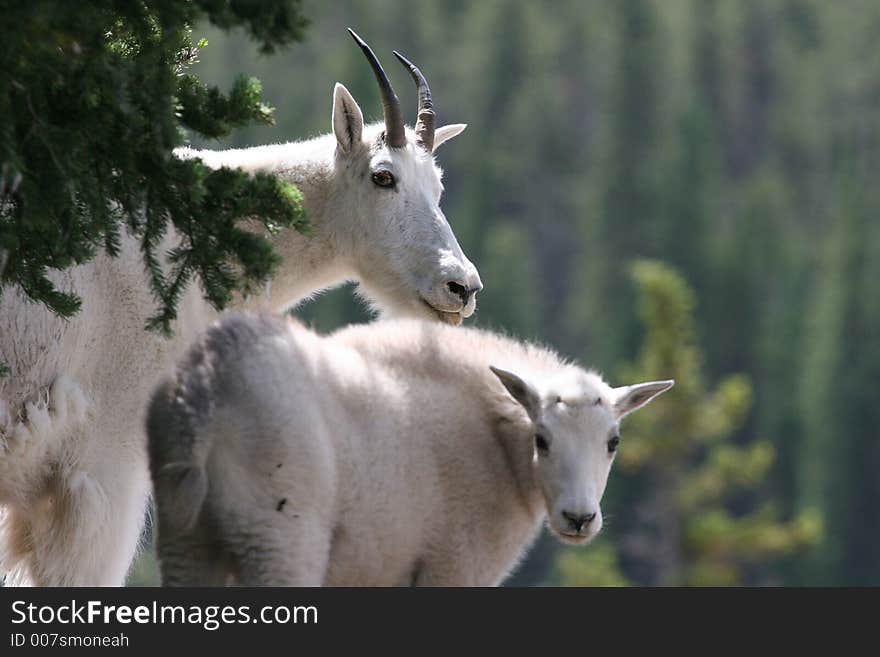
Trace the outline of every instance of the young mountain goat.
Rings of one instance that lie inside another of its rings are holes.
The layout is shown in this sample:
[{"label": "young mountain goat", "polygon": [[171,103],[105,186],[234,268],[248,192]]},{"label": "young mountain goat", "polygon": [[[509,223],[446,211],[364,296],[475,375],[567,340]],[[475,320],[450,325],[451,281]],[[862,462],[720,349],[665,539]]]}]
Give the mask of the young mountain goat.
[{"label": "young mountain goat", "polygon": [[[10,289],[0,303],[0,360],[9,366],[12,374],[0,379],[0,581],[43,585],[121,585],[137,545],[149,489],[142,416],[152,389],[173,367],[186,348],[217,316],[193,283],[182,298],[173,340],[143,331],[154,306],[137,240],[126,236],[117,259],[101,254],[88,264],[57,274],[54,279],[61,288],[77,290],[82,299],[81,311],[67,322]],[[438,146],[464,129],[463,124],[435,128],[431,95],[422,73],[399,55],[419,88],[419,118],[414,130],[405,129],[398,100],[371,49],[355,36],[379,81],[385,112],[385,123],[364,127],[361,110],[347,90],[338,83],[333,94],[332,134],[304,142],[219,152],[183,151],[183,157],[199,157],[211,167],[240,167],[250,171],[271,171],[296,184],[303,191],[313,236],[287,231],[271,239],[283,262],[265,296],[237,301],[237,307],[264,307],[281,312],[313,292],[352,280],[360,283],[360,293],[378,308],[395,315],[414,315],[456,324],[474,311],[475,295],[482,287],[477,271],[464,255],[438,204],[442,189],[440,172],[432,156]],[[173,248],[177,238],[171,234],[165,244]]]},{"label": "young mountain goat", "polygon": [[504,579],[536,535],[543,519],[564,542],[584,545],[602,526],[600,502],[618,444],[620,419],[674,384],[666,380],[611,389],[598,375],[564,362],[554,352],[475,329],[457,329],[416,320],[398,320],[348,328],[325,338],[282,318],[235,314],[212,327],[191,350],[175,376],[158,387],[147,414],[149,453],[157,506],[159,559],[165,585],[496,585]]}]

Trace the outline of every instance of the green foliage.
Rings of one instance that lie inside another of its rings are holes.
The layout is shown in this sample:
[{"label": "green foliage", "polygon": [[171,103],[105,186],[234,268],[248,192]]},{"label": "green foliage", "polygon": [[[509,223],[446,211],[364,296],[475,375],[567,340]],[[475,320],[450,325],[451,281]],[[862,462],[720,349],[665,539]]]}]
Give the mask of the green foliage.
[{"label": "green foliage", "polygon": [[877,559],[876,537],[862,528],[880,489],[876,472],[880,454],[876,428],[880,423],[880,410],[875,400],[876,382],[880,376],[880,354],[875,346],[880,324],[880,300],[875,290],[880,270],[880,232],[877,227],[878,192],[873,188],[853,184],[863,173],[852,163],[843,164],[833,192],[840,217],[820,252],[821,281],[814,291],[807,310],[811,320],[803,352],[803,383],[800,389],[804,431],[798,446],[801,456],[796,474],[799,493],[796,506],[802,508],[820,507],[827,513],[830,538],[800,565],[800,577],[811,584],[828,584],[830,571],[846,585],[863,585],[880,577],[880,563]]},{"label": "green foliage", "polygon": [[[481,260],[480,271],[482,280],[492,280],[500,288],[497,293],[480,305],[479,312],[488,314],[500,329],[509,326],[515,326],[518,332],[525,335],[537,335],[537,326],[539,319],[535,310],[537,306],[536,291],[531,284],[536,274],[536,266],[535,259],[531,252],[527,232],[516,224],[498,223],[489,227],[486,237],[486,250]],[[517,303],[510,303],[510,299],[516,299]]]},{"label": "green foliage", "polygon": [[578,587],[627,587],[629,583],[620,570],[618,559],[614,547],[605,537],[597,539],[586,550],[578,548],[566,548],[557,555],[555,562],[554,583],[560,585]]},{"label": "green foliage", "polygon": [[149,552],[145,552],[141,554],[136,558],[128,575],[126,582],[126,586],[137,587],[143,587],[158,586],[160,582],[159,564],[155,554],[155,548]]},{"label": "green foliage", "polygon": [[[117,254],[123,229],[142,239],[144,259],[161,309],[150,324],[169,332],[179,294],[192,276],[198,276],[209,302],[221,309],[235,290],[245,290],[269,276],[277,261],[265,239],[237,228],[239,221],[256,214],[269,226],[302,229],[306,226],[298,191],[276,180],[227,170],[213,171],[196,161],[179,161],[171,151],[184,141],[185,129],[212,139],[251,122],[270,123],[271,111],[260,99],[260,85],[255,79],[238,78],[227,96],[185,72],[206,42],[192,43],[189,25],[204,19],[226,29],[241,25],[266,53],[301,37],[303,24],[298,0],[281,0],[259,3],[160,0],[145,2],[37,0],[25,3],[2,3],[0,10],[0,208],[0,252],[6,260],[0,283],[19,286],[27,295],[63,317],[76,313],[81,303],[75,292],[59,291],[47,273],[87,262],[101,249]],[[172,226],[181,242],[171,255],[171,271],[164,271],[159,245]]]}]

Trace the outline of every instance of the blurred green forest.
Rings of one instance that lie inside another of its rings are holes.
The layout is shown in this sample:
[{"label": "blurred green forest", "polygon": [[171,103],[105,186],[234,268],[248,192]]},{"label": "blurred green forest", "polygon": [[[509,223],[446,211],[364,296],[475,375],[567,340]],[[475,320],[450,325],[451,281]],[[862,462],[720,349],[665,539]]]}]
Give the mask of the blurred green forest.
[{"label": "blurred green forest", "polygon": [[[616,382],[633,373],[679,378],[677,389],[623,426],[621,455],[602,505],[610,521],[599,542],[579,551],[564,550],[544,535],[509,584],[661,584],[674,583],[880,585],[880,405],[872,397],[880,380],[880,201],[880,3],[806,0],[555,0],[546,2],[347,0],[304,5],[310,23],[304,43],[272,57],[262,57],[244,35],[197,27],[193,35],[209,39],[194,72],[206,82],[228,86],[242,70],[262,79],[265,99],[276,107],[277,126],[248,128],[208,147],[244,146],[297,139],[329,131],[333,82],[344,82],[373,120],[382,114],[371,72],[344,31],[350,25],[373,45],[414,121],[416,98],[411,84],[390,53],[398,48],[421,67],[432,85],[439,122],[467,122],[469,130],[438,153],[445,175],[444,211],[485,284],[474,323],[549,343]],[[326,295],[296,313],[324,331],[367,317],[346,289]],[[694,415],[708,415],[721,394],[732,395],[704,427]],[[686,353],[687,364],[663,358]],[[676,372],[650,370],[666,363]]]}]

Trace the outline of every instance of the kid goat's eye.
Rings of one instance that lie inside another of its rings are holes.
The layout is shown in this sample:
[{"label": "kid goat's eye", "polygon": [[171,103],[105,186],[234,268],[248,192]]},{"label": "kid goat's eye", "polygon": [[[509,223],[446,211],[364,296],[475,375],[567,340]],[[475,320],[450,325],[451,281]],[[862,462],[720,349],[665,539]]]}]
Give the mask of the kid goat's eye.
[{"label": "kid goat's eye", "polygon": [[386,170],[381,170],[372,174],[372,180],[377,186],[384,187],[390,187],[394,185],[395,179],[392,173]]},{"label": "kid goat's eye", "polygon": [[614,436],[610,438],[607,444],[608,453],[613,454],[617,450],[620,440],[620,436]]},{"label": "kid goat's eye", "polygon": [[539,434],[535,435],[535,444],[538,450],[542,452],[547,452],[549,449],[549,443],[545,437]]}]

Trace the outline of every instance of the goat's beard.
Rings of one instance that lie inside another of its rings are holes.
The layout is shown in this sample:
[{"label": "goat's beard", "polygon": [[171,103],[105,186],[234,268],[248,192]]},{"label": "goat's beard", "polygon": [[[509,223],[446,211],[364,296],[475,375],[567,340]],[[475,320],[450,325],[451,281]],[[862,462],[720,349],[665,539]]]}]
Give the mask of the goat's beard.
[{"label": "goat's beard", "polygon": [[436,317],[438,317],[441,322],[455,326],[462,324],[464,318],[461,312],[448,312],[439,310],[431,306],[425,302],[425,304]]},{"label": "goat's beard", "polygon": [[475,297],[471,297],[467,304],[458,311],[443,311],[433,306],[423,299],[422,301],[427,310],[438,317],[441,322],[455,326],[460,325],[464,319],[473,315],[476,309],[476,301]]},{"label": "goat's beard", "polygon": [[415,297],[409,301],[403,303],[395,302],[393,298],[386,298],[379,301],[367,292],[360,284],[355,291],[358,298],[366,304],[369,309],[378,319],[397,319],[417,317],[429,321],[435,321],[454,326],[461,325],[466,316],[466,307],[459,311],[444,311],[436,308],[419,296]]}]

